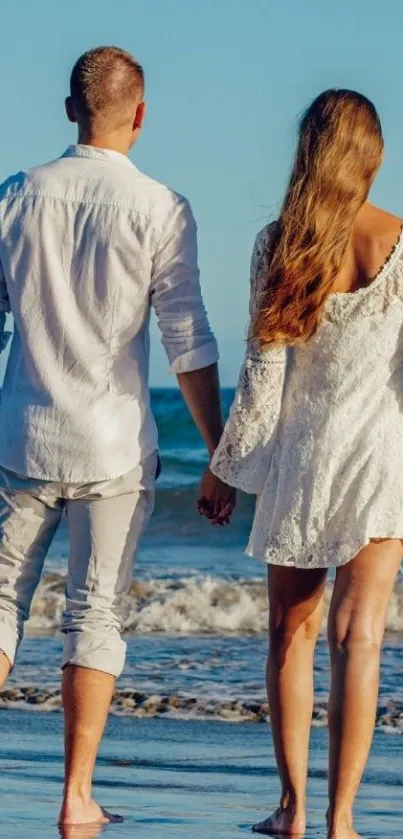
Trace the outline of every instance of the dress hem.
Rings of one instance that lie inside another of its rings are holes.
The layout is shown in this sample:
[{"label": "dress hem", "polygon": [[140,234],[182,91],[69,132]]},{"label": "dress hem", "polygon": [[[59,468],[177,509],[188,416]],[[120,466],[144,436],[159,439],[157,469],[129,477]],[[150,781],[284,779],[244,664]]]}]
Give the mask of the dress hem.
[{"label": "dress hem", "polygon": [[372,541],[380,540],[384,541],[391,540],[398,540],[402,542],[402,560],[403,558],[403,535],[397,535],[389,535],[366,537],[362,540],[360,540],[358,546],[351,547],[346,545],[338,547],[339,560],[334,562],[303,561],[303,558],[298,562],[291,560],[280,558],[279,552],[275,551],[274,555],[257,553],[248,547],[245,551],[245,555],[249,558],[256,559],[270,565],[294,568],[301,570],[330,569],[340,567],[346,565],[354,559],[362,550],[370,545]]}]

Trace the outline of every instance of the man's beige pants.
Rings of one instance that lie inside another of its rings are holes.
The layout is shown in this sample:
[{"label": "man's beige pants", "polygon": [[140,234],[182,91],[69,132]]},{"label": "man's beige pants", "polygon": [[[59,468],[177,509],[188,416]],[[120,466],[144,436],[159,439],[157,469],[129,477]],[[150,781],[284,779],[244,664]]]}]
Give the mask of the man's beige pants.
[{"label": "man's beige pants", "polygon": [[70,664],[98,670],[116,676],[120,675],[125,662],[126,645],[121,636],[128,613],[128,598],[137,546],[153,509],[155,480],[158,458],[156,453],[134,470],[118,478],[85,485],[68,485],[20,477],[0,467],[0,647],[13,665],[43,568],[44,561],[63,514],[67,515],[70,543],[66,591],[66,607],[63,615],[61,629],[64,636],[63,667]]}]

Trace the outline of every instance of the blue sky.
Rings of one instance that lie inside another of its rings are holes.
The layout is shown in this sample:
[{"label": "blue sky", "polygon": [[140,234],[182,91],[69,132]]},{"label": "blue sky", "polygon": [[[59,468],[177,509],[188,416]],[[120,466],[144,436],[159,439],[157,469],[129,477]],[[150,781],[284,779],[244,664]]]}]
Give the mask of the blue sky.
[{"label": "blue sky", "polygon": [[[170,184],[190,199],[199,224],[202,283],[211,321],[220,343],[222,380],[225,385],[234,384],[243,350],[247,308],[249,259],[255,233],[276,213],[290,166],[298,115],[315,95],[331,85],[357,88],[373,99],[382,117],[386,142],[386,161],[373,192],[373,200],[391,210],[403,214],[403,4],[395,0],[305,0],[152,0],[69,0],[68,4],[48,0],[3,0],[0,69],[2,81],[2,130],[0,136],[0,177],[55,157],[76,137],[64,118],[63,107],[71,66],[83,50],[102,43],[118,44],[136,54],[146,68],[149,112],[144,133],[132,159],[151,175]],[[161,385],[173,383],[167,372],[167,364],[155,334],[151,383]]]}]

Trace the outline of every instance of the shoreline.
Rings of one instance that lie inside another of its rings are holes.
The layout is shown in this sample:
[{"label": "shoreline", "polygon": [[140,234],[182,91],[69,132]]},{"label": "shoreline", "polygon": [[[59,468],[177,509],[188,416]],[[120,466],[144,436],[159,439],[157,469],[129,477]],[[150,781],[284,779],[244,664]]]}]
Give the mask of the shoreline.
[{"label": "shoreline", "polygon": [[[111,704],[110,715],[115,716],[150,719],[163,717],[180,721],[219,721],[236,724],[245,723],[261,724],[270,722],[269,710],[266,702],[237,699],[225,699],[177,693],[171,695],[146,693],[125,688],[116,690]],[[59,688],[49,688],[30,685],[18,685],[4,689],[0,696],[0,711],[12,710],[48,713],[61,712],[61,694]],[[378,705],[375,730],[390,734],[403,735],[403,702],[388,701],[382,700]],[[327,728],[327,702],[323,700],[315,700],[311,726],[323,728]]]}]

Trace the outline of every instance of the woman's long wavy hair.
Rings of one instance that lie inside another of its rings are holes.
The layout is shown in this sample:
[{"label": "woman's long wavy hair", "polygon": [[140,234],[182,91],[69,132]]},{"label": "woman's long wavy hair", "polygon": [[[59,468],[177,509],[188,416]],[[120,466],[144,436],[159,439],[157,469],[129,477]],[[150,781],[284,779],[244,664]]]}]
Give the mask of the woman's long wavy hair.
[{"label": "woman's long wavy hair", "polygon": [[306,343],[315,333],[320,323],[325,302],[332,289],[336,277],[343,265],[355,218],[368,196],[372,183],[381,163],[383,150],[382,128],[376,109],[368,99],[357,92],[346,90],[328,90],[320,95],[307,110],[301,121],[296,156],[280,217],[269,245],[269,252],[263,262],[263,290],[251,333],[262,348],[275,344],[297,345]]}]

